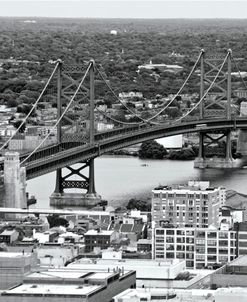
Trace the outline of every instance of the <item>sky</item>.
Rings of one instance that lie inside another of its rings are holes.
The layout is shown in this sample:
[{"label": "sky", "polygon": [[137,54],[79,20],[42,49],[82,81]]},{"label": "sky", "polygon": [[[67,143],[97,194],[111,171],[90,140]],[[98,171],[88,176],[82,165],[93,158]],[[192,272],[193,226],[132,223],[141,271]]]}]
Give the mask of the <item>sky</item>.
[{"label": "sky", "polygon": [[14,1],[10,0],[6,1],[0,0],[0,16],[36,17],[61,17],[76,18],[80,17],[89,18],[247,18],[247,0],[238,1],[228,0],[220,1],[210,0],[206,1],[200,0],[193,1],[181,0],[179,1],[175,0],[171,1],[165,0],[116,0],[112,1],[98,0],[69,0],[71,1],[51,0],[42,1],[34,0],[27,1],[17,0]]}]

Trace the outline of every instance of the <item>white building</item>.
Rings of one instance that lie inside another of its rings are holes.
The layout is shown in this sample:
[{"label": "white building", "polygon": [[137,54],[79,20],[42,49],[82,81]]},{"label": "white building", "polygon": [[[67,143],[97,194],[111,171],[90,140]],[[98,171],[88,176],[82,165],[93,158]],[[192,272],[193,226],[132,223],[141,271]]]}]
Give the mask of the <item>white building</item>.
[{"label": "white building", "polygon": [[187,185],[160,186],[152,190],[152,218],[157,228],[163,221],[167,221],[175,226],[184,227],[204,227],[206,228],[211,225],[218,226],[219,224],[219,218],[220,196],[221,188],[209,187],[209,182],[190,181]]}]

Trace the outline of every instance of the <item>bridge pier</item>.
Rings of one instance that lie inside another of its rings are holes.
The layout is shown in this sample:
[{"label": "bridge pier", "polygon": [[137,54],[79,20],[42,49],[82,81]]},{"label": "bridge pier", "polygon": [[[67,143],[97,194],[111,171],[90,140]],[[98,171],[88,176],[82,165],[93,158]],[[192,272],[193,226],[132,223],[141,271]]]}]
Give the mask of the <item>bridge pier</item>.
[{"label": "bridge pier", "polygon": [[[66,167],[69,173],[63,176],[62,169],[57,169],[56,174],[56,185],[54,193],[50,196],[50,205],[55,206],[68,206],[91,207],[96,206],[101,200],[101,196],[97,194],[95,188],[94,165],[94,158],[85,163],[81,163],[79,167],[72,167],[68,166]],[[77,189],[86,190],[86,193],[76,192],[64,192],[65,189]],[[88,177],[84,175],[81,171],[87,168],[88,170]],[[70,179],[74,176],[79,177],[81,180]]]},{"label": "bridge pier", "polygon": [[[234,161],[232,157],[231,146],[231,131],[229,130],[230,131],[226,131],[216,138],[212,137],[211,134],[204,132],[200,132],[199,135],[199,148],[198,157],[195,159],[194,164],[194,168],[198,168],[202,169],[209,168],[220,168],[218,169],[227,168],[236,168],[237,166],[236,162]],[[210,145],[214,144],[219,142],[222,138],[225,138],[225,147],[224,154],[220,156],[213,155],[207,152],[206,147],[210,147]],[[205,142],[206,138],[211,141]]]}]

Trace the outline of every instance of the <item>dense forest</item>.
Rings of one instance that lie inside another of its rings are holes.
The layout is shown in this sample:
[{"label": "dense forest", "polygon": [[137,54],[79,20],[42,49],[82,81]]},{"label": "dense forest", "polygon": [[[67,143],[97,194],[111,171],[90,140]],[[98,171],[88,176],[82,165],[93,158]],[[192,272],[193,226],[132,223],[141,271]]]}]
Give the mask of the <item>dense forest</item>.
[{"label": "dense forest", "polygon": [[[51,71],[54,66],[51,62],[59,58],[68,64],[86,64],[91,58],[95,58],[96,63],[109,81],[116,93],[124,91],[141,91],[145,98],[154,98],[158,96],[165,96],[171,93],[175,93],[184,81],[202,48],[210,54],[225,54],[228,48],[232,49],[235,57],[244,58],[241,62],[241,71],[247,71],[247,55],[245,50],[247,46],[247,20],[186,20],[169,20],[87,19],[72,19],[32,18],[28,20],[24,18],[0,18],[1,33],[0,38],[0,104],[6,104],[11,108],[19,105],[19,112],[28,112],[30,106],[36,99]],[[179,75],[160,71],[143,70],[137,71],[139,65],[151,62],[155,63],[174,64],[182,65],[183,70]],[[198,76],[194,75],[189,83],[182,92],[199,92],[199,81]],[[112,95],[105,89],[99,89],[96,95],[107,102],[111,102]],[[113,29],[118,34],[110,34]]]}]

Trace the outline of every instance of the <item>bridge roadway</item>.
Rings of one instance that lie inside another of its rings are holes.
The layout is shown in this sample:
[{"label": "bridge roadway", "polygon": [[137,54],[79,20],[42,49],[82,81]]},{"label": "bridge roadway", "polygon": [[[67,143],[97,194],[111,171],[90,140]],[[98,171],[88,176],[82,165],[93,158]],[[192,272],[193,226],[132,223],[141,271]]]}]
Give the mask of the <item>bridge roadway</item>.
[{"label": "bridge roadway", "polygon": [[72,146],[58,145],[44,149],[38,152],[31,157],[25,163],[27,179],[31,179],[51,172],[56,170],[56,169],[82,162],[95,158],[105,153],[142,142],[149,140],[181,134],[203,131],[209,132],[211,131],[215,132],[225,130],[247,129],[247,117],[230,118],[229,120],[220,118],[216,119],[207,119],[176,123],[169,123],[162,125],[153,125],[148,127],[140,126],[123,128],[96,134],[95,139],[95,144],[89,144],[79,145],[72,144]]},{"label": "bridge roadway", "polygon": [[88,217],[96,216],[101,217],[108,216],[112,216],[112,213],[107,211],[96,211],[80,210],[60,209],[28,209],[14,208],[10,208],[0,207],[0,213],[4,213],[19,214],[28,215],[32,214],[37,215],[55,215],[53,214],[60,215],[80,215]]}]

